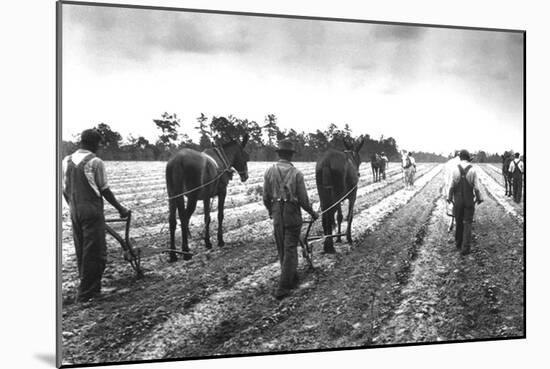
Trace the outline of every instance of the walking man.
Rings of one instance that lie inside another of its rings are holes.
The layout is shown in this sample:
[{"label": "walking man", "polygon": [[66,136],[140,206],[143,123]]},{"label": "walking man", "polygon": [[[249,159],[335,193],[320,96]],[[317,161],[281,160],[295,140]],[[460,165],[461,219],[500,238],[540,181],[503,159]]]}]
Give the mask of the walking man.
[{"label": "walking man", "polygon": [[467,150],[461,150],[459,154],[460,161],[452,173],[452,181],[447,196],[447,202],[454,202],[453,211],[456,223],[455,236],[455,242],[457,249],[461,251],[462,255],[469,254],[471,247],[471,238],[473,215],[474,217],[475,204],[480,204],[484,201],[480,189],[479,179],[476,170],[470,163],[471,158]]},{"label": "walking man", "polygon": [[99,295],[101,290],[101,281],[106,262],[105,224],[103,198],[116,208],[123,218],[128,216],[129,211],[118,202],[108,185],[103,161],[95,155],[101,141],[101,136],[96,130],[88,129],[83,131],[81,135],[80,148],[72,154],[63,159],[63,195],[70,207],[73,237],[80,281],[76,298],[77,302],[87,301]]},{"label": "walking man", "polygon": [[411,152],[408,152],[408,153],[403,161],[403,166],[405,178],[406,188],[412,188],[414,185],[414,178],[416,170],[416,163],[414,157],[413,157]]},{"label": "walking man", "polygon": [[510,162],[509,171],[511,175],[512,181],[512,186],[513,198],[516,203],[520,203],[522,198],[522,187],[524,168],[524,164],[520,157],[520,153],[514,153],[514,159]]},{"label": "walking man", "polygon": [[292,157],[295,152],[293,143],[287,139],[279,141],[277,152],[280,159],[266,171],[264,178],[263,201],[271,219],[273,219],[274,235],[281,267],[281,274],[278,288],[274,295],[276,299],[281,299],[289,295],[290,290],[298,286],[297,266],[298,262],[297,249],[302,223],[301,208],[309,213],[314,220],[318,218],[318,214],[311,207],[305,185],[303,175],[291,162]]}]

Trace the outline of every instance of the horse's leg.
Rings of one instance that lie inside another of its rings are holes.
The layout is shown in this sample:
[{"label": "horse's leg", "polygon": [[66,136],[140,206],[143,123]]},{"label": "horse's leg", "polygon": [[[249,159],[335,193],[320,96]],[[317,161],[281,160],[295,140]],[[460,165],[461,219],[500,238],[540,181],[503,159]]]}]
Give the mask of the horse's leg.
[{"label": "horse's leg", "polygon": [[218,246],[222,247],[223,246],[225,245],[223,238],[223,229],[224,209],[224,205],[226,194],[225,192],[218,194],[218,228],[217,232]]},{"label": "horse's leg", "polygon": [[[322,219],[324,235],[327,236],[331,236],[333,228],[334,222],[334,216],[335,210],[334,208],[323,214],[323,219]],[[335,252],[333,241],[332,237],[327,237],[324,241],[324,252],[327,253],[334,254]]]},{"label": "horse's leg", "polygon": [[211,219],[210,214],[210,198],[206,198],[203,202],[204,206],[204,212],[205,232],[204,237],[205,243],[205,247],[209,250],[212,246],[210,239],[209,228]]},{"label": "horse's leg", "polygon": [[189,252],[188,239],[188,235],[189,221],[191,216],[195,210],[197,201],[196,197],[189,197],[188,199],[187,208],[183,200],[178,205],[178,209],[180,217],[181,228],[182,232],[182,251],[187,253],[183,255],[184,260],[189,260],[192,256]]},{"label": "horse's leg", "polygon": [[[170,242],[170,249],[175,251],[175,232],[177,224],[176,215],[177,206],[176,205],[176,199],[169,199],[169,220]],[[177,256],[175,252],[170,252],[169,261],[173,262],[177,261]]]},{"label": "horse's leg", "polygon": [[340,234],[341,234],[341,224],[343,219],[341,203],[337,207],[337,221],[338,231],[338,235],[335,241],[339,243],[342,242]]},{"label": "horse's leg", "polygon": [[347,226],[346,235],[347,241],[350,245],[352,242],[351,229],[353,217],[354,202],[355,204],[356,198],[357,190],[356,190],[351,193],[349,198],[348,199],[349,203],[347,219]]}]

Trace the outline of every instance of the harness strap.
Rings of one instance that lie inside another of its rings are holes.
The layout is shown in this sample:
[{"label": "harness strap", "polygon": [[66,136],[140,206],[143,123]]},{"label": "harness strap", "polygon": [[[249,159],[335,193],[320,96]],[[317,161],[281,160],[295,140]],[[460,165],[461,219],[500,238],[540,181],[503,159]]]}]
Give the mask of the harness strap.
[{"label": "harness strap", "polygon": [[224,150],[218,147],[214,147],[214,151],[218,156],[222,162],[224,167],[224,171],[230,171],[230,165],[226,156]]},{"label": "harness strap", "polygon": [[278,193],[274,194],[273,195],[274,198],[278,198],[278,200],[287,200],[283,198],[285,195],[285,188],[289,188],[295,169],[293,166],[290,167],[286,175],[283,180],[280,170],[280,169],[275,163],[274,168],[276,180],[279,185]]},{"label": "harness strap", "polygon": [[466,179],[466,175],[471,168],[471,165],[466,166],[466,168],[462,168],[459,164],[458,167],[460,172],[461,178],[462,178]]}]

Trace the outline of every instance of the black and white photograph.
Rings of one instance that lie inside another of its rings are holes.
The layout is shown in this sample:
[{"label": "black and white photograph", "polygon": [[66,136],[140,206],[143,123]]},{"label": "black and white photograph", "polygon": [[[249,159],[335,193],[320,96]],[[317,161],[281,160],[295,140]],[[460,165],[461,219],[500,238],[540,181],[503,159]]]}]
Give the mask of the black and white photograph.
[{"label": "black and white photograph", "polygon": [[57,365],[66,366],[129,363],[326,351],[526,339],[525,213],[527,176],[525,94],[526,29],[414,23],[295,14],[279,14],[108,4],[59,1],[57,5],[57,333]]}]

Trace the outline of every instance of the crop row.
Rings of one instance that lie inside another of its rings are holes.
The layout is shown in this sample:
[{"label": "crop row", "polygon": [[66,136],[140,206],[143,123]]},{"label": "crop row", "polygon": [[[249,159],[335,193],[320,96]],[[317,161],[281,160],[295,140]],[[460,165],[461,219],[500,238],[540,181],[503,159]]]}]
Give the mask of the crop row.
[{"label": "crop row", "polygon": [[[253,290],[266,289],[279,272],[278,261],[254,270],[240,280],[233,284],[230,289],[220,289],[198,303],[189,311],[171,314],[169,318],[155,327],[146,335],[139,340],[131,342],[119,351],[124,360],[145,360],[165,357],[174,348],[192,341],[195,336],[205,337],[213,332],[222,324],[227,314],[226,304]],[[402,189],[355,214],[354,229],[354,234],[362,234],[378,227],[385,217],[399,207],[404,205],[441,171],[442,167],[438,166],[419,177],[413,190]],[[335,267],[336,258],[326,255],[320,254],[317,247],[314,255],[316,268],[320,273],[329,271]],[[300,265],[305,264],[300,257]]]}]

